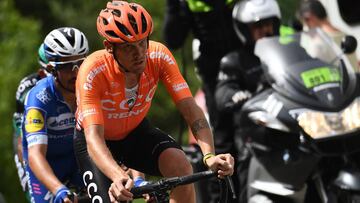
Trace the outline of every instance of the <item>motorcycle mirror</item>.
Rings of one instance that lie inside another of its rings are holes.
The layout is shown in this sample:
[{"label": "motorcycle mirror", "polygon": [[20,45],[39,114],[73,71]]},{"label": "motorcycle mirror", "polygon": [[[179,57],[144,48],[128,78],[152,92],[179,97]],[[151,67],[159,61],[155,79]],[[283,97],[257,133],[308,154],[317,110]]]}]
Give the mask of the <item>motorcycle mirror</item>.
[{"label": "motorcycle mirror", "polygon": [[349,54],[354,52],[357,46],[357,41],[354,36],[349,35],[347,35],[343,37],[341,42],[341,46],[342,50],[345,54]]}]

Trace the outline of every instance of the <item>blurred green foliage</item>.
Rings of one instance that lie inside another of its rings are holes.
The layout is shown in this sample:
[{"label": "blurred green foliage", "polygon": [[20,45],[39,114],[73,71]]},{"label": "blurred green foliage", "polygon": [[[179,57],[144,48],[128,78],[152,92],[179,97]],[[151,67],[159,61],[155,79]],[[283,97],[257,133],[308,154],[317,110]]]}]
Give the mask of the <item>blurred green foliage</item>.
[{"label": "blurred green foliage", "polygon": [[[71,26],[76,27],[85,33],[89,41],[91,52],[102,48],[102,39],[97,33],[95,21],[100,9],[104,8],[107,1],[69,0],[0,0],[0,99],[0,117],[1,123],[0,148],[1,152],[0,161],[0,192],[3,193],[8,203],[24,203],[25,201],[20,188],[13,159],[12,146],[12,125],[11,121],[12,115],[15,109],[15,92],[20,80],[26,75],[36,70],[38,66],[37,61],[37,49],[40,44],[47,33],[56,27]],[[181,121],[180,117],[164,88],[161,84],[154,99],[150,116],[153,123],[171,134],[175,137],[179,135]],[[187,42],[181,50],[173,52],[182,71],[187,74],[185,75],[194,95],[199,86],[199,82],[195,75],[191,55],[191,38]],[[151,39],[158,41],[162,41],[162,24],[164,16],[164,11],[165,1],[160,1],[138,0],[137,2],[141,4],[149,11],[153,18],[155,27]],[[279,0],[283,14],[285,19],[290,19],[293,14],[296,7],[296,1]],[[185,135],[183,141],[187,140]]]},{"label": "blurred green foliage", "polygon": [[1,151],[0,162],[0,171],[1,177],[0,190],[5,196],[8,202],[17,202],[23,195],[20,190],[20,186],[18,182],[17,176],[12,154],[12,115],[15,105],[15,93],[18,83],[23,76],[31,72],[37,65],[37,58],[36,51],[38,47],[41,36],[38,34],[40,29],[39,22],[33,19],[23,17],[14,9],[12,0],[2,0],[0,3],[0,85],[0,108],[1,126],[0,147]]}]

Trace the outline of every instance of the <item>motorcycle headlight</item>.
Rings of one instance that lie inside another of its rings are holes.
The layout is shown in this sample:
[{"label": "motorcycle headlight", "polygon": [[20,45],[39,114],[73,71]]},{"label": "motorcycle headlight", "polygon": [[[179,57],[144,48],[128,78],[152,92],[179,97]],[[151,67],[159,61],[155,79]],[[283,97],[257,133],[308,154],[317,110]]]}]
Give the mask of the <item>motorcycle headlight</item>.
[{"label": "motorcycle headlight", "polygon": [[359,128],[360,128],[360,98],[358,98],[347,107],[343,110],[339,112],[326,112],[314,111],[310,110],[299,113],[299,116],[297,117],[298,123],[308,135],[315,139],[319,139],[349,133]]}]

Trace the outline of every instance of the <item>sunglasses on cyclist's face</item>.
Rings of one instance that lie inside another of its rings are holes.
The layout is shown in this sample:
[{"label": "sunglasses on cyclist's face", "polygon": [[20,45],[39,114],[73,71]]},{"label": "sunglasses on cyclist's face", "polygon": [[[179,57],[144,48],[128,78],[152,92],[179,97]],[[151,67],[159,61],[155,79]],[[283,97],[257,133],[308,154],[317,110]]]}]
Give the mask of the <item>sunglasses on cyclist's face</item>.
[{"label": "sunglasses on cyclist's face", "polygon": [[72,62],[61,64],[56,65],[56,69],[59,71],[77,71],[80,67],[83,61],[84,60],[79,60],[81,61],[73,62]]}]

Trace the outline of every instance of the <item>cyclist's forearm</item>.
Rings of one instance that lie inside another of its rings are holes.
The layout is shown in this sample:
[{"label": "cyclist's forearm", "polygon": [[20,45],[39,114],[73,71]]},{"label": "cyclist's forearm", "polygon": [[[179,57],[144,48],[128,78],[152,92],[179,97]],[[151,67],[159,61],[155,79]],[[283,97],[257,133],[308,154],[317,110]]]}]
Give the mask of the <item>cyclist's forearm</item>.
[{"label": "cyclist's forearm", "polygon": [[39,146],[34,146],[29,148],[29,164],[31,169],[40,182],[44,184],[46,188],[54,194],[56,194],[56,191],[63,185],[60,180],[56,177],[51,167],[46,159],[45,153],[42,148],[41,153],[38,149],[34,148]]},{"label": "cyclist's forearm", "polygon": [[197,135],[197,142],[200,147],[202,152],[204,155],[208,153],[210,153],[215,154],[215,150],[213,142],[213,139],[209,139],[209,138],[208,134],[204,135],[201,134]]},{"label": "cyclist's forearm", "polygon": [[191,128],[192,132],[194,135],[203,153],[203,154],[210,153],[214,153],[214,149],[213,136],[208,122],[203,112],[200,107],[196,104],[193,98],[189,98],[181,101],[177,105],[179,110],[182,114],[187,123]]},{"label": "cyclist's forearm", "polygon": [[103,129],[93,128],[92,130],[90,126],[90,129],[85,131],[87,146],[89,154],[89,155],[96,165],[106,176],[112,180],[113,180],[120,174],[124,174],[125,172],[117,163],[114,159],[111,153],[107,147],[103,136]]}]

